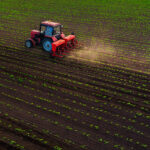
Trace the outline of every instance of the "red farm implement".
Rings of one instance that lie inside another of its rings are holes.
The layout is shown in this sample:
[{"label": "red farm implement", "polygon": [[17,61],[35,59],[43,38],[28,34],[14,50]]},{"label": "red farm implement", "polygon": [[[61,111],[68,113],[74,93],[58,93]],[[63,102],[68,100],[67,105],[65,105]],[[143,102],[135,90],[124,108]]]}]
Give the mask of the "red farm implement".
[{"label": "red farm implement", "polygon": [[71,35],[65,36],[66,35],[62,32],[62,28],[63,26],[59,23],[48,21],[42,21],[40,25],[40,29],[38,30],[32,30],[31,33],[31,38],[25,41],[25,45],[28,49],[29,48],[33,47],[37,45],[41,45],[43,49],[44,50],[50,53],[50,56],[55,57],[62,57],[68,52],[74,48],[79,47],[79,43],[77,41],[75,36],[73,32],[72,31]]}]

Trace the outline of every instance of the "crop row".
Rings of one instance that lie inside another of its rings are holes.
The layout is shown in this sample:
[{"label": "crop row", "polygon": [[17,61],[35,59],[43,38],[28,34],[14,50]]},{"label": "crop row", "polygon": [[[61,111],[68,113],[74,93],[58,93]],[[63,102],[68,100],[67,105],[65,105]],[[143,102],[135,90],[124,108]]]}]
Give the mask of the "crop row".
[{"label": "crop row", "polygon": [[[55,102],[54,102],[51,100],[47,99],[43,97],[37,96],[31,95],[33,94],[29,94],[26,92],[20,92],[25,95],[29,95],[31,97],[38,98],[38,99],[52,104],[52,103],[57,106],[70,110],[77,112],[81,112],[82,115],[93,116],[89,114],[91,113],[90,112],[94,111],[101,112],[103,116],[104,115],[108,115],[107,118],[111,118],[111,120],[117,120],[119,119],[126,120],[126,123],[128,123],[128,121],[135,124],[139,125],[135,118],[135,120],[134,120],[130,118],[126,119],[126,117],[121,117],[121,116],[117,114],[112,114],[114,113],[110,112],[103,108],[102,104],[101,107],[96,107],[92,106],[90,109],[86,103],[79,102],[75,100],[67,99],[65,99],[65,104],[63,103],[62,103],[63,101],[60,103],[60,100],[55,100]],[[17,89],[13,88],[8,87],[10,86],[6,86],[2,84],[1,83],[1,87],[4,87],[14,91],[17,92]],[[99,118],[100,117],[95,117],[95,116],[94,114],[93,119],[95,118]],[[86,113],[85,110],[88,110],[89,113]],[[138,113],[139,116],[142,116],[141,112],[140,114]],[[67,105],[66,105],[67,102],[69,104]],[[76,107],[77,108],[72,108],[72,107]],[[81,110],[79,109],[81,106]],[[110,116],[112,117],[109,117]]]},{"label": "crop row", "polygon": [[[147,85],[143,84],[143,87],[138,86],[136,90],[142,90],[146,92],[149,92],[149,90],[144,87]],[[120,81],[114,81],[116,85],[117,84],[118,86],[118,83],[121,84]],[[106,82],[107,82],[112,79],[111,78],[112,77],[108,77],[111,79],[106,80]],[[126,84],[124,84],[124,80],[123,79],[122,84],[125,85],[127,86]],[[102,80],[101,76],[100,78],[99,76],[98,80]],[[131,80],[132,83],[132,85],[131,88],[133,86],[133,82]],[[71,76],[69,74],[66,75]],[[96,82],[95,80],[94,83]],[[129,86],[130,88],[130,85],[128,85]],[[106,76],[108,76],[107,74]],[[103,76],[103,75],[102,74],[102,76]],[[113,76],[113,78],[114,78],[114,77]],[[126,81],[127,81],[127,80],[126,79]],[[112,84],[112,83],[111,82],[111,84]],[[127,82],[127,84],[128,84],[128,83]],[[141,94],[140,93],[140,95],[141,95]]]},{"label": "crop row", "polygon": [[[138,91],[149,92],[149,90],[146,84],[143,84],[143,87],[137,83],[136,83],[131,80],[128,81],[127,79],[116,79],[115,77],[108,74],[107,76],[107,74],[105,75],[101,74],[101,77],[96,77],[95,79],[94,76],[88,76],[88,77],[90,80],[90,84],[97,85],[101,84],[99,82],[112,84],[116,86],[123,86],[127,88],[133,88]],[[54,70],[52,73],[50,70],[49,74],[50,72],[52,77],[52,75],[57,78],[59,77],[62,81],[62,76],[63,78],[63,79],[67,77],[68,78],[76,80],[76,81],[73,82],[80,81],[85,82],[89,82],[83,74],[80,74],[81,77],[80,78],[73,75],[66,73],[68,74],[64,73],[60,73],[59,71]],[[35,68],[34,66],[35,73],[37,73],[41,71],[46,72],[47,70],[46,68],[44,71],[44,69],[37,67]],[[25,66],[23,67],[21,67],[27,70],[28,68],[28,70],[33,67]],[[107,77],[109,78],[102,79],[103,76]],[[3,69],[7,68],[3,66],[0,66],[4,68]],[[46,76],[48,72],[47,73],[43,73],[41,74],[46,74]],[[15,63],[14,65],[11,66],[14,67],[15,67]],[[123,92],[125,91],[126,93],[125,89],[124,91],[122,88]],[[94,82],[93,78],[94,79],[96,80]],[[19,68],[18,65],[17,68]],[[5,64],[4,61],[3,63]],[[81,85],[81,82],[80,83]]]},{"label": "crop row", "polygon": [[[67,78],[62,76],[63,75],[58,72],[56,73],[59,75],[57,75],[53,73],[52,74],[42,73],[43,76],[47,76],[58,80],[59,81],[64,81],[62,80],[66,81],[66,80],[73,83],[81,85],[85,85],[86,82],[86,86],[90,86],[90,87],[102,85],[100,86],[105,87],[110,88],[110,87],[114,89],[121,90],[121,92],[125,92],[131,94],[132,94],[130,89],[130,91],[127,89],[125,89],[121,86],[125,86],[123,87],[131,89],[138,91],[146,92],[149,93],[149,89],[148,89],[138,86],[137,89],[132,87],[132,86],[124,84],[124,82],[119,81],[119,82],[115,80],[114,82],[112,79],[106,79],[102,80],[102,77],[98,77],[97,81],[90,80],[89,82],[87,79],[86,79],[78,77],[74,77],[71,75],[67,74],[65,75],[70,77],[70,79]],[[24,75],[31,76],[33,75],[29,74],[30,68],[24,67],[19,67],[13,64],[14,65],[9,64],[9,67],[14,68],[12,67],[16,67],[20,70],[13,70],[13,72]],[[32,72],[38,75],[38,73],[41,73],[41,71],[37,70],[32,70]],[[7,68],[3,66],[0,67],[4,70],[8,70],[8,69],[12,72],[7,66]],[[143,94],[143,97],[147,98],[146,94]],[[141,92],[140,94],[139,92],[138,96],[142,96]],[[120,86],[122,87],[117,87]],[[6,64],[5,62],[4,64]],[[56,72],[55,70],[54,72]],[[80,82],[81,81],[83,82]],[[92,85],[89,85],[90,84]]]},{"label": "crop row", "polygon": [[[148,78],[148,76],[146,76],[143,74],[138,73],[138,75],[136,72],[136,75],[133,71],[133,74],[131,71],[125,72],[128,70],[125,70],[119,69],[115,67],[115,68],[110,65],[107,65],[107,67],[104,63],[103,68],[98,68],[100,69],[96,68],[95,69],[96,73],[98,73],[98,71],[108,71],[106,72],[111,71],[112,74],[113,72],[113,75],[118,72],[119,74],[119,76],[121,76],[121,71],[123,71],[122,73],[125,74],[127,73],[128,77],[130,75],[129,79],[130,78],[132,77],[133,80],[137,75],[137,78],[146,78],[144,77]],[[61,61],[55,60],[55,61],[59,67],[59,64],[63,65],[64,64],[68,66],[70,64],[71,64],[72,69],[73,68],[75,67],[75,69],[79,69],[75,66],[73,66],[78,64],[73,61],[71,61],[71,63],[68,62],[67,64],[67,60],[63,61]],[[91,66],[88,66],[84,64],[83,65],[79,64],[81,65],[80,67],[84,66],[83,67],[83,68],[85,67],[89,69],[90,70],[91,70]],[[37,61],[36,64],[39,64],[40,63],[40,59],[38,63]],[[4,55],[9,56],[7,53]],[[92,71],[94,71],[93,69],[95,68],[92,68]],[[21,51],[20,54],[21,55],[22,55]],[[34,60],[32,57],[32,61]],[[33,64],[35,64],[34,62]],[[35,59],[35,56],[34,57]]]},{"label": "crop row", "polygon": [[[41,82],[43,80],[49,83],[56,85],[60,87],[62,87],[62,86],[70,89],[77,89],[77,86],[83,93],[83,91],[88,91],[94,89],[92,93],[92,95],[100,96],[101,98],[101,94],[96,94],[94,90],[103,92],[104,93],[107,95],[111,96],[113,95],[121,97],[124,96],[126,98],[130,98],[126,95],[122,95],[121,93],[117,93],[122,89],[122,91],[120,92],[132,94],[131,92],[135,93],[135,91],[129,90],[122,88],[115,87],[112,85],[108,85],[107,87],[106,83],[100,83],[101,86],[104,87],[99,89],[98,86],[94,86],[86,83],[86,85],[84,82],[84,84],[80,82],[73,80],[72,80],[62,77],[55,75],[45,74],[45,77],[43,72],[42,79],[40,76],[40,72],[35,76],[38,71],[37,70],[34,74],[34,76],[30,74],[24,73],[20,72],[14,69],[12,73],[17,72],[17,74],[21,74],[25,77],[21,79],[24,80],[28,79],[26,77],[27,75],[30,79],[31,77],[35,79],[35,80],[39,80],[40,78]],[[133,99],[132,104],[130,101],[130,103],[124,99],[124,100],[120,102],[123,103],[131,107],[137,107],[136,104],[139,105],[139,102],[137,104],[136,100],[137,101],[135,97],[133,97]],[[146,98],[148,98],[146,94],[140,93],[135,94],[133,95],[138,97],[140,96]],[[144,106],[142,103],[142,110],[148,111],[148,109],[146,105]],[[145,100],[144,99],[144,103],[149,103],[149,101]],[[1,72],[1,73],[9,75],[9,73],[3,72]],[[64,86],[67,80],[68,83],[67,86]],[[5,67],[2,68],[5,70]],[[48,77],[51,77],[49,80]],[[82,85],[82,89],[81,87],[80,85]],[[33,80],[32,85],[34,82]],[[11,71],[10,68],[9,71]],[[56,81],[56,82],[54,81],[55,79]],[[26,70],[25,68],[24,71]],[[64,79],[64,84],[63,82]],[[71,85],[73,84],[74,86]],[[29,73],[29,71],[27,72]],[[141,106],[137,106],[139,107]],[[70,83],[72,84],[69,84]],[[75,85],[75,88],[74,87]],[[83,89],[84,87],[84,90]],[[112,90],[109,90],[110,89]]]},{"label": "crop row", "polygon": [[[102,82],[106,84],[107,83],[112,84],[118,86],[123,86],[127,88],[133,88],[137,91],[148,92],[150,92],[150,91],[147,86],[146,84],[142,84],[142,86],[137,82],[133,82],[132,80],[122,79],[118,77],[112,76],[109,74],[101,74],[101,76],[100,77],[88,76],[88,74],[85,78],[85,75],[81,74],[80,77],[75,76],[68,73],[67,74],[65,73],[61,73],[58,71],[55,70],[52,72],[49,71],[49,74],[50,72],[53,76],[55,72],[55,75],[57,78],[56,74],[61,78],[63,76],[68,77],[75,80],[80,81],[82,80],[82,82],[87,82],[87,83],[89,82],[94,85],[98,85],[99,83],[97,82]],[[41,71],[46,72],[47,70],[46,68],[45,70],[39,67],[36,67],[35,73],[37,73]],[[26,70],[31,68],[32,67],[23,66],[25,67],[20,67],[25,69],[26,69]],[[18,64],[15,62],[16,63],[11,66],[14,67]],[[91,81],[86,80],[87,76],[90,80]],[[105,78],[105,79],[102,78],[106,77]],[[5,64],[4,61],[3,63]],[[18,65],[17,67],[19,68]],[[4,69],[4,66],[3,67]]]},{"label": "crop row", "polygon": [[12,149],[14,147],[20,150],[25,150],[24,146],[17,143],[16,141],[12,140],[9,138],[5,136],[1,136],[0,138],[0,142],[1,140],[2,142],[6,143],[11,146]]},{"label": "crop row", "polygon": [[[111,125],[115,125],[114,124],[118,126],[118,124],[114,123],[111,121]],[[131,125],[130,129],[128,126],[129,130],[134,129],[135,132],[135,130]],[[106,120],[104,121],[108,122],[108,120]],[[85,121],[84,125],[86,123]],[[125,125],[124,128],[126,128]],[[139,132],[138,132],[136,133],[141,133]],[[101,118],[100,116],[99,118]],[[39,107],[39,106],[38,105],[38,107]],[[89,115],[89,114],[88,113],[88,115]]]},{"label": "crop row", "polygon": [[[53,90],[53,93],[56,89],[57,92],[56,93],[61,90],[61,92],[63,92],[64,94],[63,90],[57,88],[57,87],[49,86],[49,84],[47,83],[43,83],[43,87],[45,88],[49,88]],[[30,79],[29,81],[27,79],[26,84],[27,82],[28,81],[30,86],[32,85],[33,88],[33,85],[36,85],[36,82]],[[12,74],[9,78],[13,80],[14,82],[15,80],[14,79],[18,77],[16,75],[14,78],[14,74],[12,77]],[[101,94],[101,98],[106,99],[109,97],[102,95],[104,94]],[[22,78],[18,78],[18,81],[21,83],[23,79]],[[9,74],[4,72],[5,76],[6,75]],[[68,94],[70,94],[69,90],[67,93]],[[131,105],[131,103],[126,104],[129,105]],[[120,103],[123,103],[121,100]],[[39,85],[35,86],[35,87],[39,87],[37,86]],[[79,98],[81,99],[80,96]],[[56,85],[58,86],[58,84]],[[78,94],[77,96],[79,96]],[[44,91],[45,91],[45,90],[44,89]],[[72,96],[72,93],[71,94]],[[65,94],[65,95],[66,95],[67,94]],[[82,98],[83,100],[83,97]],[[111,98],[111,97],[110,96],[110,98]],[[93,102],[94,102],[94,101],[93,100]],[[96,101],[95,100],[95,102],[96,102]]]},{"label": "crop row", "polygon": [[[51,137],[45,137],[45,139],[43,139],[43,135],[45,135],[44,129],[43,128],[42,132],[35,131],[34,127],[35,128],[37,128],[38,127],[33,124],[29,123],[22,119],[23,120],[20,120],[16,118],[13,117],[7,113],[2,114],[2,111],[1,113],[1,117],[2,115],[0,122],[0,127],[17,135],[20,136],[20,135],[25,139],[32,142],[33,143],[46,148],[47,147],[48,149],[48,147],[54,150],[62,150],[62,148],[56,144],[60,142],[54,138],[52,142],[50,138]],[[10,109],[14,108],[18,110],[19,110],[19,108],[15,107],[8,103],[2,102],[0,102],[1,105],[5,105]],[[16,145],[18,149],[24,149],[24,146],[20,146],[20,147]],[[16,143],[15,141],[11,140],[10,144],[13,144],[15,146],[14,144]],[[23,111],[24,110],[20,109],[21,110]],[[31,129],[32,126],[33,129]],[[50,130],[49,133],[51,133]]]},{"label": "crop row", "polygon": [[[143,147],[144,148],[145,147],[146,149],[148,145],[144,144],[141,143],[141,145],[139,141],[137,141],[136,144]],[[134,139],[130,138],[126,138],[126,140],[133,144],[135,142]],[[119,137],[119,134],[121,139],[122,137],[124,140],[125,136],[121,135],[120,134],[121,133],[115,133],[114,136]],[[104,138],[99,138],[99,141],[103,142],[101,141],[105,142],[103,141],[107,142],[104,144],[108,144],[109,142],[108,140],[108,142],[103,139]],[[41,117],[37,115],[39,114],[34,114],[33,112],[29,112],[29,114],[31,114],[35,117]],[[107,130],[106,132],[110,137],[112,135],[111,131]],[[90,137],[90,134],[86,133],[87,132],[83,132],[83,135]],[[66,128],[69,128],[67,129],[73,131],[72,127],[66,126]],[[111,121],[110,124],[113,125],[115,124]],[[124,149],[122,148],[121,148],[118,144],[118,148],[120,149]],[[43,120],[47,118],[42,117],[41,119]],[[55,121],[55,125],[56,125],[59,123]],[[94,125],[91,124],[90,126],[92,127]],[[132,129],[128,127],[129,131],[130,130]],[[77,132],[79,130],[73,130]],[[62,122],[60,125],[63,126]],[[119,124],[116,124],[117,127]],[[126,128],[124,125],[123,128]],[[8,105],[9,107],[12,105]],[[16,106],[15,109],[17,109]],[[50,119],[47,120],[50,121]]]},{"label": "crop row", "polygon": [[[115,114],[117,113],[118,114],[117,110],[120,111],[122,110],[121,106],[117,106],[117,105],[112,103],[111,105],[105,101],[104,102],[101,100],[91,99],[82,95],[77,94],[73,94],[73,93],[66,90],[67,91],[60,89],[59,89],[55,87],[49,87],[48,84],[43,84],[44,89],[45,88],[47,88],[54,89],[52,90],[53,94],[50,94],[48,93],[49,96],[59,99],[60,99],[59,97],[55,97],[55,92],[54,92],[56,89],[56,94],[58,94],[60,90],[61,91],[60,94],[61,96],[63,93],[63,97],[67,99],[68,99],[71,95],[72,99],[76,99],[77,98],[79,102],[80,99],[80,101],[79,105],[83,106],[87,106],[87,102],[88,104],[92,104],[92,106],[96,106],[99,105],[99,107],[104,108],[105,108],[105,111],[108,110],[109,110],[110,107],[114,109],[112,111],[111,109],[111,114],[115,113]],[[36,89],[30,87],[26,85],[26,87],[24,84],[24,88],[26,88],[21,90],[24,91],[25,91],[25,89],[37,90],[37,93],[41,92],[40,91]],[[126,109],[126,111],[122,111],[122,114],[123,112],[125,116],[125,112],[128,112],[128,114],[126,114],[127,119],[132,113],[133,115],[133,111],[129,111],[129,113]],[[144,115],[145,116],[144,114],[140,113],[141,114],[140,116],[144,117],[145,119]],[[136,117],[137,115],[135,114],[134,113],[133,117],[138,118]],[[31,82],[29,82],[33,84],[35,82],[33,81]],[[45,92],[44,96],[48,95]],[[9,83],[13,81],[9,80]],[[138,115],[139,116],[139,113],[137,113]],[[67,95],[70,94],[70,96]],[[106,109],[107,106],[108,109]],[[5,80],[7,81],[6,78]],[[14,87],[14,82],[13,85]],[[16,87],[18,86],[17,84]],[[97,109],[99,108],[94,108]],[[148,115],[147,118],[148,120]],[[8,82],[7,83],[8,85]]]},{"label": "crop row", "polygon": [[[65,129],[71,132],[82,132],[80,133],[84,136],[88,136],[87,137],[91,135],[89,134],[88,134],[85,132],[83,132],[80,130],[75,129],[69,126],[63,125],[65,124],[60,123],[57,121],[50,119],[44,118],[46,117],[41,117],[41,116],[32,112],[28,111],[27,113],[34,116],[35,117],[39,118],[40,120],[45,121],[45,120],[51,124],[48,125],[52,124],[58,127],[59,125],[59,128],[67,128]],[[1,102],[1,104],[6,105],[8,107],[10,108],[8,109],[16,109],[17,111],[21,111],[25,112],[25,111],[18,107],[15,107],[10,104],[3,102]],[[64,140],[66,139],[62,140],[66,142],[69,144],[75,144],[75,142],[70,139],[68,139]],[[51,132],[47,129],[43,128],[42,131],[43,133],[49,135]],[[59,134],[56,134],[58,138],[61,138]],[[79,147],[85,148],[87,148],[83,145],[82,145]],[[8,116],[8,112],[7,114],[4,115],[7,116]],[[37,129],[37,125],[35,127],[34,125],[34,129],[36,127]],[[16,120],[20,121],[17,119],[16,119]],[[53,132],[54,134],[54,129]],[[64,139],[64,136],[63,137]]]}]

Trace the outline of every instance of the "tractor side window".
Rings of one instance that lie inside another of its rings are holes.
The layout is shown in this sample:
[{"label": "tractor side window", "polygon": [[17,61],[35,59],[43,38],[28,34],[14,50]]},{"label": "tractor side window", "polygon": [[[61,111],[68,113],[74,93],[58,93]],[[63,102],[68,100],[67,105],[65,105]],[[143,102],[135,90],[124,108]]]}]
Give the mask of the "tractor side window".
[{"label": "tractor side window", "polygon": [[43,33],[46,29],[46,26],[41,26],[41,30]]},{"label": "tractor side window", "polygon": [[60,26],[56,26],[58,27],[54,27],[54,30],[53,35],[58,34],[60,34]]}]

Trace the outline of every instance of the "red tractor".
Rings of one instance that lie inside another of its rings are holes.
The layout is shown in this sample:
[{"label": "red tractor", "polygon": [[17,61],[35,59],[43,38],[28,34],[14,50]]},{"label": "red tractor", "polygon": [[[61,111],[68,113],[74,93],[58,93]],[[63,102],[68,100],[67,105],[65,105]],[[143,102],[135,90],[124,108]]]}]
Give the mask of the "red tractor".
[{"label": "red tractor", "polygon": [[41,45],[45,51],[49,52],[51,57],[63,57],[64,54],[65,56],[65,53],[74,48],[78,45],[78,43],[73,32],[69,35],[65,37],[65,36],[62,31],[62,27],[64,27],[59,23],[48,21],[42,21],[40,25],[40,29],[38,30],[32,30],[31,33],[31,38],[25,41],[25,46],[28,48],[30,48],[36,45]]}]

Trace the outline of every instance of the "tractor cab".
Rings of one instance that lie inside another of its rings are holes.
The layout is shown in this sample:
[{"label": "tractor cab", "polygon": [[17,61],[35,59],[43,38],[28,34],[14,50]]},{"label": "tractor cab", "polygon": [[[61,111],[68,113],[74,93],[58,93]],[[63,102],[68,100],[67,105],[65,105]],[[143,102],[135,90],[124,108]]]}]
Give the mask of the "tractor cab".
[{"label": "tractor cab", "polygon": [[35,40],[36,43],[40,43],[38,41],[40,40],[42,42],[44,38],[52,38],[56,40],[54,41],[61,39],[61,36],[63,36],[63,34],[61,30],[61,29],[63,26],[59,23],[52,22],[48,21],[45,21],[41,22],[39,30],[32,30],[31,33],[31,38]]},{"label": "tractor cab", "polygon": [[45,21],[41,23],[40,26],[40,33],[44,36],[56,36],[57,39],[59,39],[61,38],[57,36],[60,36],[61,32],[62,25],[58,23],[51,22],[47,21]]}]

